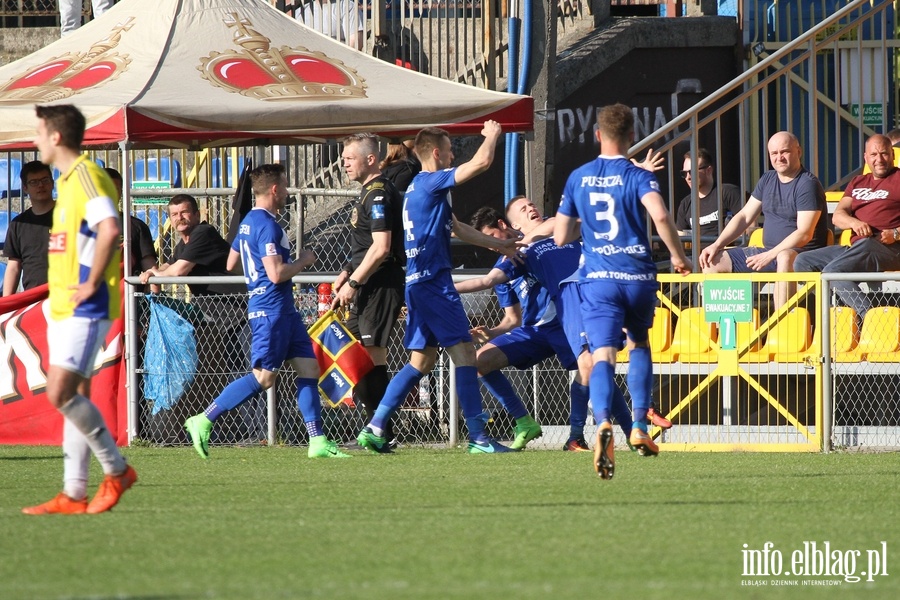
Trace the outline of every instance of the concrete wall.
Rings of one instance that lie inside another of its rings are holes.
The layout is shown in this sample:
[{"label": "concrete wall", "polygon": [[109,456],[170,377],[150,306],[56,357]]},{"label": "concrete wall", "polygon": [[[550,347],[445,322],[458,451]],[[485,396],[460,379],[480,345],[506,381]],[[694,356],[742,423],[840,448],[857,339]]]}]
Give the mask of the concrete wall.
[{"label": "concrete wall", "polygon": [[18,28],[0,29],[0,65],[5,65],[38,50],[59,39],[59,27],[39,27],[37,28]]}]

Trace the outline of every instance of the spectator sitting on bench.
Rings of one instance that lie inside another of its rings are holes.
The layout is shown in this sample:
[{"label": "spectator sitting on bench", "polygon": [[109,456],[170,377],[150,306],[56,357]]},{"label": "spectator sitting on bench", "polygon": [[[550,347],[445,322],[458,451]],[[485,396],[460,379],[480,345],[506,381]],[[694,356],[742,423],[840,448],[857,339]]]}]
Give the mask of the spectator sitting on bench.
[{"label": "spectator sitting on bench", "polygon": [[[702,251],[699,258],[700,266],[705,273],[791,272],[798,253],[827,246],[827,208],[824,189],[818,179],[802,165],[802,150],[797,137],[788,132],[778,132],[771,137],[767,145],[768,154],[773,169],[763,174],[746,204],[725,227],[716,241]],[[724,248],[756,223],[761,212],[765,217],[764,248]],[[788,282],[778,282],[775,287],[775,308],[783,306],[795,287]]]},{"label": "spectator sitting on bench", "polygon": [[[900,270],[900,170],[893,163],[893,149],[889,137],[880,134],[872,136],[866,141],[864,159],[871,172],[852,178],[833,215],[835,227],[852,230],[851,246],[829,246],[800,254],[794,262],[794,271],[802,272],[844,273],[849,272],[879,272]],[[846,281],[833,281],[832,285],[842,302],[855,310],[860,321],[872,306],[871,300],[861,291],[857,283]]]}]

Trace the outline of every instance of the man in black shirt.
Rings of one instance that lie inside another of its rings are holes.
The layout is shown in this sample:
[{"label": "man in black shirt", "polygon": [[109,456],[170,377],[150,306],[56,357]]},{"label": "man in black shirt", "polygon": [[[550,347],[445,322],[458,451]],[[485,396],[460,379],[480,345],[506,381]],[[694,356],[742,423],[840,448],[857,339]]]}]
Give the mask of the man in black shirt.
[{"label": "man in black shirt", "polygon": [[23,188],[28,194],[31,201],[31,207],[11,221],[2,253],[9,259],[3,282],[3,296],[14,294],[18,289],[21,275],[23,291],[48,283],[48,257],[49,235],[55,201],[52,196],[54,184],[50,167],[38,160],[25,163],[21,171],[21,177]]},{"label": "man in black shirt", "polygon": [[[716,238],[720,233],[727,219],[740,211],[744,204],[739,188],[732,184],[722,183],[721,191],[716,185],[713,158],[706,149],[700,148],[697,152],[698,161],[697,170],[697,181],[693,182],[691,176],[691,153],[687,152],[684,157],[682,176],[689,187],[693,188],[696,182],[699,201],[699,227],[701,235]],[[693,228],[694,213],[691,193],[681,200],[674,220],[680,236],[689,235]],[[722,197],[722,208],[724,215],[719,212],[719,198],[720,192]],[[704,248],[709,242],[701,244]]]},{"label": "man in black shirt", "polygon": [[[146,283],[151,276],[205,276],[230,275],[226,267],[227,259],[230,247],[214,227],[205,222],[201,222],[199,207],[195,198],[186,194],[175,195],[169,202],[168,209],[171,226],[180,235],[181,239],[174,248],[172,263],[165,263],[157,267],[152,267],[141,273],[141,282]],[[188,284],[191,293],[197,295],[242,293],[246,292],[240,284]]]},{"label": "man in black shirt", "polygon": [[[130,246],[129,250],[131,259],[131,275],[136,276],[145,270],[157,265],[157,257],[151,232],[147,224],[138,218],[130,215],[131,232]],[[116,188],[118,193],[117,201],[121,202],[123,181],[119,171],[107,166],[106,171]],[[120,220],[122,220],[122,229],[124,233],[124,216],[120,211]]]},{"label": "man in black shirt", "polygon": [[[371,420],[388,384],[387,359],[387,348],[392,331],[397,324],[404,297],[405,275],[403,270],[404,258],[402,218],[402,198],[392,183],[381,174],[378,165],[378,138],[371,134],[361,133],[350,136],[343,140],[343,166],[349,178],[362,184],[360,194],[351,211],[351,259],[334,282],[335,302],[350,308],[348,328],[360,340],[372,359],[375,366],[354,388],[354,397],[364,406],[367,422]],[[385,436],[393,438],[389,424]]]}]

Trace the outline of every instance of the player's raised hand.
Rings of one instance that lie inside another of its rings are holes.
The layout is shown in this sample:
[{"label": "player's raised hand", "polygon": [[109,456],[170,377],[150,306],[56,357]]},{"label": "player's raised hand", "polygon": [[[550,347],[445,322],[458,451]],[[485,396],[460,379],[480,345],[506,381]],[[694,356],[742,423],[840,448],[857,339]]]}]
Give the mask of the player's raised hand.
[{"label": "player's raised hand", "polygon": [[498,138],[502,133],[502,127],[497,121],[489,120],[484,123],[481,135],[486,138],[492,138],[490,137]]},{"label": "player's raised hand", "polygon": [[651,148],[647,151],[647,155],[643,162],[639,162],[632,157],[631,162],[636,166],[652,173],[663,169],[665,165],[665,158],[662,152],[656,152]]}]

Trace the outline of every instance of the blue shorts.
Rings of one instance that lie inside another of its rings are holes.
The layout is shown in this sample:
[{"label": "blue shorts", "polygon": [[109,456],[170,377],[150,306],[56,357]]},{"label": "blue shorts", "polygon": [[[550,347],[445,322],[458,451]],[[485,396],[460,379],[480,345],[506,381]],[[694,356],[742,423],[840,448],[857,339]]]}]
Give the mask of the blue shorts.
[{"label": "blue shorts", "polygon": [[583,300],[583,319],[585,331],[591,352],[606,347],[621,348],[623,326],[628,330],[628,335],[636,344],[648,341],[648,332],[652,324],[656,305],[658,285],[654,282],[639,282],[622,283],[606,280],[585,282],[580,283],[580,290]]},{"label": "blue shorts", "polygon": [[459,294],[456,290],[448,270],[429,280],[407,285],[405,292],[406,302],[408,309],[404,342],[405,347],[410,350],[422,350],[428,347],[451,347],[461,342],[471,342],[472,338],[469,332],[469,322]]},{"label": "blue shorts", "polygon": [[502,351],[507,358],[510,365],[521,370],[527,369],[552,356],[558,356],[560,362],[565,369],[572,370],[577,369],[577,362],[569,345],[562,326],[558,318],[547,324],[539,326],[525,326],[519,327],[493,339],[490,343]]},{"label": "blue shorts", "polygon": [[263,369],[269,371],[278,371],[285,361],[294,358],[315,358],[309,336],[299,313],[295,312],[289,314],[259,317],[248,320],[251,330],[251,368],[256,369]]},{"label": "blue shorts", "polygon": [[562,324],[565,336],[570,349],[577,358],[587,347],[587,340],[584,330],[581,305],[582,301],[578,282],[568,282],[561,285],[556,304],[557,318]]},{"label": "blue shorts", "polygon": [[[748,257],[753,256],[768,251],[766,248],[750,247],[743,248],[738,247],[726,250],[731,260],[733,273],[750,273],[755,272],[747,266],[746,261]],[[767,272],[772,273],[776,272],[777,266],[777,261],[773,260],[758,272]]]}]

